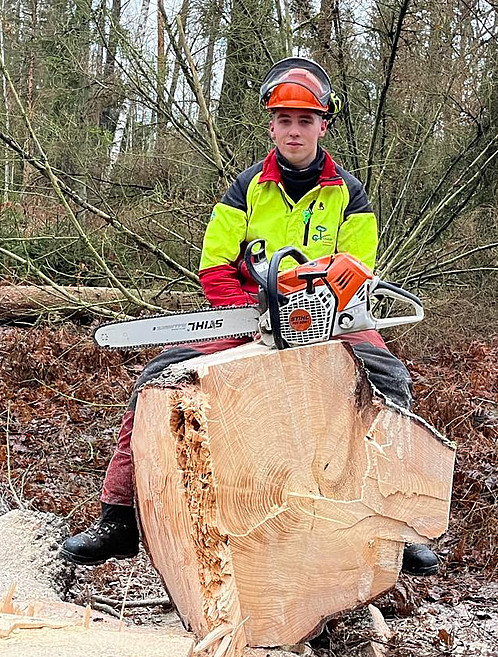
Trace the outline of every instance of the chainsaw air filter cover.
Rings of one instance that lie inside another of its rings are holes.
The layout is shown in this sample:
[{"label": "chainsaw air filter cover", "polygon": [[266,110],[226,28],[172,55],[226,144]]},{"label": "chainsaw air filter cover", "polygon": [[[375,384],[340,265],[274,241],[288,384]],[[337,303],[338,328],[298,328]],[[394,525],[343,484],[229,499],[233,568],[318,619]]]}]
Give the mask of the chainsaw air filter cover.
[{"label": "chainsaw air filter cover", "polygon": [[308,294],[303,290],[287,297],[288,302],[280,308],[281,326],[281,336],[289,345],[296,346],[329,340],[334,319],[336,307],[336,301],[334,296],[325,285],[315,287],[313,294]]}]

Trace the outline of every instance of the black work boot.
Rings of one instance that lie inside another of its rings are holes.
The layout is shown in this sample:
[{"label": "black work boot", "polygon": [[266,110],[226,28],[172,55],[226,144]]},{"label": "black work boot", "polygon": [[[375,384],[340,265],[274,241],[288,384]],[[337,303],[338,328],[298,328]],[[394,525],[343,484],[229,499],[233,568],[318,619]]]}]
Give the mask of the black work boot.
[{"label": "black work boot", "polygon": [[425,545],[420,544],[406,544],[403,553],[402,572],[418,576],[434,575],[439,569],[439,564],[437,556]]},{"label": "black work boot", "polygon": [[102,515],[100,519],[83,532],[67,539],[60,548],[60,556],[71,562],[81,565],[98,565],[113,557],[119,559],[129,558],[137,555],[139,547],[139,535],[134,508],[127,506],[113,505],[102,503]]}]

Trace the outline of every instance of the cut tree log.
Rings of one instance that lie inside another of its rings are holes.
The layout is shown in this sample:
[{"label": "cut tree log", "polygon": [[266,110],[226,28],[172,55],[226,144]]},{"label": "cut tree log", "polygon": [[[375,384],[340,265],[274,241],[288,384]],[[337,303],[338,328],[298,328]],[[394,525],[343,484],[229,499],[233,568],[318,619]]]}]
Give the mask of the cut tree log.
[{"label": "cut tree log", "polygon": [[368,602],[395,585],[400,570],[404,542],[426,542],[447,529],[454,457],[453,446],[421,419],[376,396],[350,350],[338,341],[279,351],[254,343],[172,366],[167,373],[140,390],[132,441],[139,514],[147,549],[183,621],[217,657],[240,654],[242,647],[294,645],[316,632],[329,617]]},{"label": "cut tree log", "polygon": [[[49,286],[23,285],[25,286],[0,286],[0,320],[10,320],[22,317],[35,317],[48,312],[55,312],[65,315],[77,312],[84,313],[86,307],[98,308],[99,306],[118,311],[129,308],[130,304],[118,289],[106,287],[65,286],[64,290],[69,294],[78,299],[79,305],[67,298],[55,289]],[[144,301],[158,305],[168,310],[188,310],[198,308],[205,303],[201,294],[171,291],[160,295],[160,290],[144,290],[139,294]]]}]

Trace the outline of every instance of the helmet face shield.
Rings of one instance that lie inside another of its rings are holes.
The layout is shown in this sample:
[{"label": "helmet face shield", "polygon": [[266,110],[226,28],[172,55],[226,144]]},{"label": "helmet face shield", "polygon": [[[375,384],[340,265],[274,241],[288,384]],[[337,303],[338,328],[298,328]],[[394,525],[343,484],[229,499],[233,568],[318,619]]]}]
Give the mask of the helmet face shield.
[{"label": "helmet face shield", "polygon": [[[328,114],[333,114],[337,113],[331,105],[331,99],[334,95],[331,88],[329,77],[323,68],[314,62],[303,58],[291,57],[276,63],[265,76],[260,91],[260,97],[267,109],[276,109],[280,107],[290,107],[311,109]],[[283,103],[280,102],[284,95],[287,100]],[[294,88],[295,101],[292,96]],[[286,92],[282,93],[285,87]]]}]

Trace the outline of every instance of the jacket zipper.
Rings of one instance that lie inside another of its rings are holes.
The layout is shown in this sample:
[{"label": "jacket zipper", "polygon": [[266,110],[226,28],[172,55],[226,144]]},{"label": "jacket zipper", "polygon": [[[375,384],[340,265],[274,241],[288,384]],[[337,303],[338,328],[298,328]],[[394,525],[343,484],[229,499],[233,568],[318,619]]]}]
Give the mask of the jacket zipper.
[{"label": "jacket zipper", "polygon": [[306,246],[308,245],[310,228],[311,220],[313,214],[313,210],[316,200],[313,200],[310,204],[308,208],[302,212],[303,220],[304,225],[305,225],[303,241],[303,245]]}]

